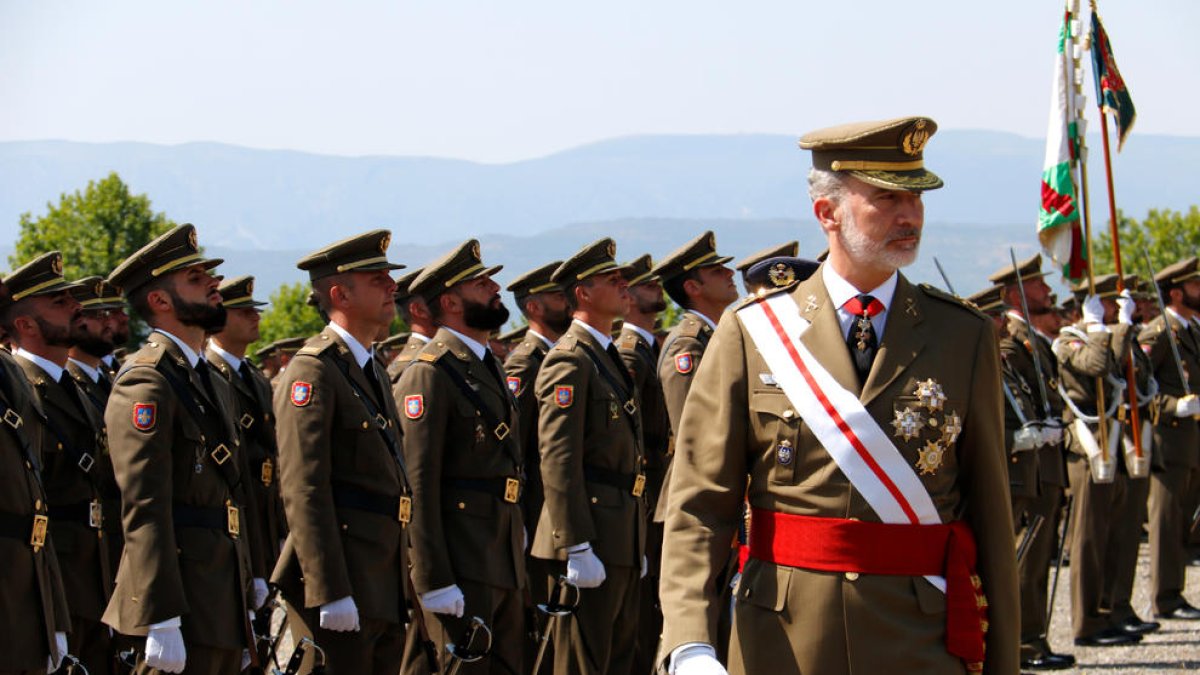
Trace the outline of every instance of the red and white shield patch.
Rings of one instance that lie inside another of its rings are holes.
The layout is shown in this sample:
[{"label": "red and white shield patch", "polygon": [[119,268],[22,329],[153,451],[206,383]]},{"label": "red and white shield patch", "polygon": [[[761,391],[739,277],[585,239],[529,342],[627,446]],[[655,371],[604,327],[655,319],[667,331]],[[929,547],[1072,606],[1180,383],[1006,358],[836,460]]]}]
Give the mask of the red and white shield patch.
[{"label": "red and white shield patch", "polygon": [[416,420],[423,416],[424,412],[424,408],[423,395],[407,395],[404,400],[404,408],[405,414],[408,419]]},{"label": "red and white shield patch", "polygon": [[683,353],[675,356],[675,366],[678,373],[683,374],[688,374],[692,372],[694,364],[691,353]]},{"label": "red and white shield patch", "polygon": [[295,406],[300,407],[308,405],[312,401],[313,389],[311,383],[300,381],[295,381],[292,385],[290,396],[290,400]]},{"label": "red and white shield patch", "polygon": [[515,396],[520,394],[522,382],[520,377],[507,377],[506,381],[509,391]]},{"label": "red and white shield patch", "polygon": [[563,409],[568,408],[573,404],[574,397],[573,386],[567,385],[562,385],[555,388],[555,402],[558,407]]},{"label": "red and white shield patch", "polygon": [[154,403],[135,403],[132,413],[132,422],[135,429],[143,432],[152,430],[156,424],[156,413],[157,405]]}]

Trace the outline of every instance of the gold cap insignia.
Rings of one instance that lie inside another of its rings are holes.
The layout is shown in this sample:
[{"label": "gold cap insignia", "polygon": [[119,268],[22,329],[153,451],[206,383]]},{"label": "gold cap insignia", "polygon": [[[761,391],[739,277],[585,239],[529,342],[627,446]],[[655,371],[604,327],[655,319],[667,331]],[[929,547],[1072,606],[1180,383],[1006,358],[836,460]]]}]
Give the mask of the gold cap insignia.
[{"label": "gold cap insignia", "polygon": [[246,285],[246,296],[252,296],[254,291],[254,280],[249,280]]},{"label": "gold cap insignia", "polygon": [[391,236],[390,234],[384,234],[380,240],[379,245],[380,252],[386,254],[388,248],[390,244]]},{"label": "gold cap insignia", "polygon": [[772,266],[768,272],[768,276],[771,282],[777,287],[784,287],[794,282],[795,278],[795,274],[793,268],[786,263],[780,262]]},{"label": "gold cap insignia", "polygon": [[616,250],[615,242],[609,241],[607,247],[606,252],[609,257],[615,258]]},{"label": "gold cap insignia", "polygon": [[103,282],[104,281],[100,280],[95,283],[93,291],[97,297],[102,297]]},{"label": "gold cap insignia", "polygon": [[911,156],[916,156],[921,154],[930,137],[930,132],[926,129],[927,125],[924,119],[915,122],[912,128],[905,133],[902,140],[902,148],[905,153]]},{"label": "gold cap insignia", "polygon": [[63,271],[63,263],[61,255],[55,255],[51,260],[51,269],[54,275],[62,275]]},{"label": "gold cap insignia", "polygon": [[711,249],[715,250],[715,235],[709,233],[707,240],[707,244]]},{"label": "gold cap insignia", "polygon": [[188,232],[188,242],[191,248],[198,249],[197,235],[194,229],[190,229]]},{"label": "gold cap insignia", "polygon": [[471,249],[471,253],[475,260],[481,260],[481,255],[480,246],[477,241],[472,243]]}]

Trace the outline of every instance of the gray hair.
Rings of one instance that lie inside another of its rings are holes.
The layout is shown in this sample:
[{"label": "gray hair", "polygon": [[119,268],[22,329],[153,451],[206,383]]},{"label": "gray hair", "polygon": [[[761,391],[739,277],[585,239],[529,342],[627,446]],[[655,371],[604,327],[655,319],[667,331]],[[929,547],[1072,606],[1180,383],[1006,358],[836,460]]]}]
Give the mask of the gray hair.
[{"label": "gray hair", "polygon": [[836,202],[844,195],[846,189],[845,176],[837,172],[822,169],[812,168],[808,174],[809,192],[810,198],[814,201],[822,197],[829,198]]}]

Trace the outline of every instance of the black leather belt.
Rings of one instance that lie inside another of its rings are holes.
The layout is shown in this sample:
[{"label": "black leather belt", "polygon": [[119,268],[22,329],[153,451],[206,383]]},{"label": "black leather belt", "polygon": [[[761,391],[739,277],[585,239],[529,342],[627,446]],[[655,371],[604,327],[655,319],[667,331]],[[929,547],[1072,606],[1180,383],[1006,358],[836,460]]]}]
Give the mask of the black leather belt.
[{"label": "black leather belt", "polygon": [[523,492],[523,484],[519,479],[511,477],[502,477],[498,478],[482,478],[478,479],[452,478],[445,479],[445,483],[451,487],[485,493],[508,503],[517,503]]},{"label": "black leather belt", "polygon": [[38,514],[19,515],[0,511],[0,536],[20,540],[31,545],[36,553],[44,546],[49,520],[48,515]]},{"label": "black leather belt", "polygon": [[240,511],[237,506],[231,504],[221,507],[203,507],[175,502],[172,506],[173,521],[176,527],[208,529],[224,532],[235,538],[240,535]]},{"label": "black leather belt", "polygon": [[101,529],[104,521],[101,502],[97,500],[89,500],[66,505],[49,505],[49,515],[56,521],[66,521],[84,525],[96,529]]},{"label": "black leather belt", "polygon": [[347,508],[374,513],[394,518],[402,523],[408,523],[411,519],[411,497],[387,495],[344,484],[334,484],[332,488],[333,501],[338,508]]},{"label": "black leather belt", "polygon": [[646,479],[645,474],[639,473],[625,473],[618,471],[585,464],[584,469],[585,481],[612,486],[623,491],[627,491],[634,496],[639,497],[644,493]]}]

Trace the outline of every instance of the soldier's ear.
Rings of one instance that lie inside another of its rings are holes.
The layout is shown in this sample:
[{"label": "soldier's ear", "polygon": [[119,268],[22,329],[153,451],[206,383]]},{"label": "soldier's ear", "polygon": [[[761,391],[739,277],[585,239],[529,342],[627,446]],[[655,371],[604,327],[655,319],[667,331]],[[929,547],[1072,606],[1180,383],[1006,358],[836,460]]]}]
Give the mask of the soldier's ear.
[{"label": "soldier's ear", "polygon": [[148,292],[146,298],[146,306],[154,313],[163,313],[170,312],[173,307],[171,296],[167,289],[159,288]]},{"label": "soldier's ear", "polygon": [[813,200],[813,213],[825,233],[836,231],[840,228],[840,220],[837,213],[838,203],[833,199],[827,196],[823,196]]}]

